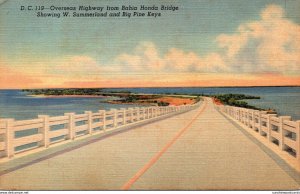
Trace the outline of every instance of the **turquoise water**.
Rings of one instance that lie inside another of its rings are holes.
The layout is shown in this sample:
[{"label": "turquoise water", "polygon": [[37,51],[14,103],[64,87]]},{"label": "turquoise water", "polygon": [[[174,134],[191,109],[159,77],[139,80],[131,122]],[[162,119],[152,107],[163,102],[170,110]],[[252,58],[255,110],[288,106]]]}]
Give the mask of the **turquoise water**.
[{"label": "turquoise water", "polygon": [[[82,113],[86,110],[90,110],[94,112],[98,111],[100,109],[105,109],[137,106],[135,105],[123,105],[103,103],[107,98],[63,98],[37,98],[26,96],[26,93],[19,90],[0,90],[0,117],[3,118],[27,119],[36,118],[38,114],[58,115],[62,115],[67,112],[71,112]],[[275,108],[280,115],[289,115],[295,120],[300,120],[300,87],[243,87],[221,88],[208,88],[194,87],[192,88],[133,88],[107,89],[117,91],[124,90],[128,90],[132,92],[143,93],[153,93],[157,94],[162,93],[185,93],[190,94],[195,93],[202,94],[242,93],[243,94],[256,95],[261,97],[261,99],[253,100],[248,100],[248,103],[263,108]]]},{"label": "turquoise water", "polygon": [[96,112],[99,110],[107,110],[113,108],[123,108],[131,107],[137,105],[123,105],[103,103],[106,99],[115,99],[113,98],[106,98],[102,97],[96,98],[81,97],[55,98],[39,98],[27,96],[25,95],[27,94],[19,90],[0,90],[0,118],[14,118],[17,120],[37,118],[37,115],[41,115],[44,114],[54,116],[62,115],[68,112],[82,113],[85,111],[91,111]]}]

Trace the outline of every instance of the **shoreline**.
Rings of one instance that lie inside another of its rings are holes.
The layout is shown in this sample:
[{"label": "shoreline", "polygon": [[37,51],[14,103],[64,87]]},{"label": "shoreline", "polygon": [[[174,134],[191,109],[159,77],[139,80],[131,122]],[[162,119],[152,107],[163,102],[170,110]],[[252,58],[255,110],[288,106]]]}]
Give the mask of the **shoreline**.
[{"label": "shoreline", "polygon": [[[138,105],[157,106],[162,103],[162,104],[167,104],[168,106],[172,106],[187,105],[196,103],[197,101],[196,99],[192,97],[188,98],[177,97],[173,96],[163,95],[163,96],[155,98],[142,99],[133,101],[115,100],[110,100],[105,102],[105,103],[116,104],[123,104]],[[166,105],[162,105],[164,106]]]},{"label": "shoreline", "polygon": [[[40,89],[36,90],[21,91],[24,92],[21,96],[27,97],[29,99],[37,98],[38,99],[53,99],[61,100],[69,98],[75,100],[76,98],[84,100],[85,99],[95,99],[92,101],[97,101],[102,104],[107,104],[102,106],[111,106],[108,104],[112,104],[123,106],[122,105],[153,106],[151,105],[157,106],[157,103],[143,102],[137,102],[145,100],[140,98],[148,98],[152,96],[158,97],[150,101],[155,102],[157,98],[165,96],[176,97],[188,98],[204,96],[213,96],[223,94],[230,94],[232,90],[225,90],[219,93],[216,93],[220,90],[208,90],[213,92],[209,94],[205,94],[205,91],[199,90],[198,92],[193,90],[189,90],[185,93],[181,93],[185,91],[176,90],[172,91],[173,90],[168,91],[163,95],[160,93],[147,93],[153,90],[146,91],[142,91],[142,93],[131,93],[124,91],[113,91],[112,93],[108,93],[111,91],[102,91],[98,89],[91,89],[86,91],[86,89],[79,89],[81,90],[73,89],[63,90],[55,89],[51,90],[47,89]],[[268,111],[269,113],[285,115],[292,115],[293,118],[299,118],[296,110],[294,110],[296,106],[295,97],[291,98],[291,102],[288,106],[292,105],[294,106],[287,110],[283,109],[285,107],[277,103],[280,101],[271,99],[272,101],[263,93],[253,93],[253,95],[261,95],[266,99],[261,101],[267,104],[264,106],[253,104],[247,100],[244,101],[249,103],[249,105],[256,106],[262,110]],[[285,93],[294,90],[290,89],[286,90],[284,89],[282,90],[273,90],[277,93]],[[62,95],[57,95],[60,91],[65,92],[69,92],[69,94]],[[82,92],[82,94],[71,95],[70,94],[72,92]],[[121,99],[116,98],[110,98],[116,96],[121,97]],[[166,106],[166,104],[160,103],[160,106]],[[113,102],[106,102],[110,100],[116,100]],[[243,95],[242,91],[236,90],[237,93],[241,92]],[[33,94],[35,93],[46,93],[44,94]],[[240,100],[235,100],[239,103],[240,103]],[[274,91],[270,89],[266,91]],[[7,95],[11,94],[9,91]],[[54,91],[53,95],[50,94]],[[92,92],[89,95],[88,92]],[[121,101],[122,98],[125,101]],[[120,100],[119,102],[115,102],[118,100]],[[16,93],[18,96],[20,94]],[[86,94],[83,93],[86,92]],[[15,93],[12,93],[14,95]],[[44,108],[47,109],[47,107]]]},{"label": "shoreline", "polygon": [[104,98],[108,96],[98,95],[25,95],[29,97],[40,98]]},{"label": "shoreline", "polygon": [[[259,110],[266,110],[264,109],[250,105],[246,102],[242,100],[247,99],[260,99],[260,96],[254,96],[242,94],[233,94],[233,93],[213,95],[197,94],[174,93],[156,94],[133,93],[126,91],[120,91],[110,92],[102,91],[98,89],[74,89],[58,90],[41,89],[37,90],[24,90],[30,93],[26,95],[36,98],[105,98],[103,103],[116,104],[122,104],[152,106],[150,105],[159,106],[177,106],[184,105],[193,104],[198,101],[199,96],[208,96],[213,98],[214,103],[219,104],[227,104],[232,106],[248,108]],[[117,97],[120,99],[107,99],[107,97]],[[268,111],[273,113],[277,112],[273,109],[269,109]]]},{"label": "shoreline", "polygon": [[[139,94],[142,96],[149,96],[150,98],[147,98],[130,102],[128,102],[121,100],[107,100],[100,103],[118,104],[136,105],[153,106],[157,106],[159,102],[162,103],[167,103],[168,105],[172,105],[177,106],[185,104],[192,104],[196,102],[196,100],[191,97],[189,98],[182,98],[182,96],[178,96],[160,95],[162,96],[157,98],[155,97],[151,98],[154,95],[148,94]],[[27,95],[25,96],[36,98],[102,98],[113,97],[114,95],[109,96],[99,95],[48,95],[41,94],[37,95]]]}]

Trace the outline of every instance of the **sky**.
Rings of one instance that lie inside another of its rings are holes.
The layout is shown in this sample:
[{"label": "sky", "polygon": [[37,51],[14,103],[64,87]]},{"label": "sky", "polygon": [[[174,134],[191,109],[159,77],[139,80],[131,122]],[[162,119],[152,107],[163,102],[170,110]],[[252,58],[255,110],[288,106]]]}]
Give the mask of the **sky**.
[{"label": "sky", "polygon": [[[0,89],[29,88],[128,87],[233,86],[251,86],[300,85],[300,12],[300,0],[190,0],[182,1],[170,0],[152,1],[114,0],[110,1],[100,0],[67,0],[62,2],[57,0],[24,1],[14,0],[0,0]],[[138,7],[143,4],[149,6],[173,5],[179,7],[179,11],[163,11],[161,17],[151,18],[38,18],[33,11],[20,11],[20,6],[37,5],[42,5],[46,7],[55,6],[112,6],[129,5]]]}]

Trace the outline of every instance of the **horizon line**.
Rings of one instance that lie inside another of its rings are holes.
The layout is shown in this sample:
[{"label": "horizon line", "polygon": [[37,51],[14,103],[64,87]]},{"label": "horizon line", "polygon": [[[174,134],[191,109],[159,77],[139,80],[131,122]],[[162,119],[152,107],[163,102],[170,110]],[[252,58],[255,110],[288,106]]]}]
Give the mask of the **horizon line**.
[{"label": "horizon line", "polygon": [[149,86],[135,87],[137,86],[129,87],[131,86],[127,87],[53,87],[35,88],[0,88],[0,90],[15,90],[32,89],[120,89],[125,88],[123,89],[130,88],[243,88],[262,87],[300,87],[300,85],[264,85],[260,86],[258,85],[254,85],[252,86],[164,86]]}]

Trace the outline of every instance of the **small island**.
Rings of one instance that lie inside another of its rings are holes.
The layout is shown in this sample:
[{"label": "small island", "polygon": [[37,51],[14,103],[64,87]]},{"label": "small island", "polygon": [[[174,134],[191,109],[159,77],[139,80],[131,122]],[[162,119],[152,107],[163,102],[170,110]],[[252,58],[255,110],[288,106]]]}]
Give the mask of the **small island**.
[{"label": "small island", "polygon": [[270,113],[276,113],[275,109],[264,109],[250,105],[244,100],[249,99],[260,99],[260,97],[256,96],[241,94],[225,94],[209,95],[201,93],[190,94],[184,93],[175,93],[153,94],[132,93],[132,92],[126,90],[114,91],[110,91],[109,89],[95,88],[63,88],[59,89],[27,89],[21,90],[29,95],[29,96],[51,98],[74,97],[115,97],[118,99],[103,101],[100,103],[123,104],[134,104],[148,106],[166,106],[173,105],[177,106],[180,105],[193,104],[201,100],[201,96],[211,97],[216,104],[221,104],[252,109],[259,110],[264,110]]},{"label": "small island", "polygon": [[21,91],[28,93],[28,96],[49,98],[76,97],[117,97],[117,99],[104,101],[100,101],[103,103],[120,104],[135,104],[149,106],[166,106],[173,105],[177,106],[180,105],[193,104],[199,101],[200,97],[196,95],[190,95],[178,94],[174,95],[168,94],[145,94],[133,93],[129,91],[109,91],[99,88],[78,88],[73,89],[25,89]]}]

